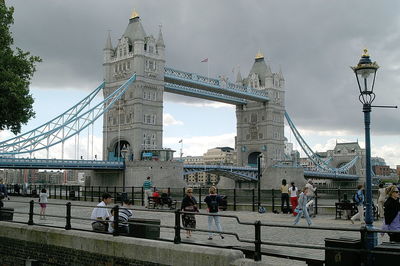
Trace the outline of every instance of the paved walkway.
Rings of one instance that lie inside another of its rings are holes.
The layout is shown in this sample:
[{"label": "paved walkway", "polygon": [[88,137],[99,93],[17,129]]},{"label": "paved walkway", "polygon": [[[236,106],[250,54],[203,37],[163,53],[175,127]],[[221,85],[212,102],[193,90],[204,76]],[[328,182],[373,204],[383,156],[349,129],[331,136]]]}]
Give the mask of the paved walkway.
[{"label": "paved walkway", "polygon": [[[360,238],[360,233],[356,232],[329,231],[316,229],[298,228],[262,227],[262,240],[266,241],[296,244],[304,244],[325,245],[324,238],[337,238],[341,237],[354,238]],[[292,225],[294,217],[288,214],[278,214],[268,213],[260,214],[255,212],[241,211],[228,211],[220,213],[228,215],[236,215],[240,221],[253,223],[258,220],[264,223],[272,223],[286,225]],[[38,215],[33,217],[36,224],[65,227],[65,220],[66,210],[65,204],[68,201],[56,199],[50,199],[46,214],[50,216],[45,220],[40,220]],[[181,236],[183,242],[192,242],[205,244],[229,246],[237,246],[250,245],[246,243],[240,243],[234,236],[226,235],[223,241],[219,236],[215,236],[213,240],[207,240],[208,236],[206,232],[194,232],[193,237],[188,239],[184,237],[186,236],[182,231]],[[237,233],[241,239],[254,240],[254,226],[238,224],[236,218],[222,217],[221,220],[223,231]],[[33,198],[19,197],[12,197],[10,201],[4,200],[5,206],[14,208],[15,212],[22,212],[14,214],[14,221],[28,222],[29,201]],[[134,206],[134,217],[160,219],[162,225],[174,226],[174,213],[170,212],[158,212],[150,211],[140,206]],[[360,228],[360,224],[351,224],[349,220],[335,220],[334,215],[320,215],[313,219],[313,225],[317,226],[341,228]],[[71,201],[72,205],[72,217],[79,218],[90,218],[93,207],[98,203],[95,202]],[[263,256],[263,260],[276,265],[306,265],[302,262]],[[287,249],[296,250],[314,255],[320,258],[324,258],[324,250],[319,250],[301,249],[273,246],[268,247],[282,250]],[[91,221],[87,221],[72,219],[71,223],[73,228],[91,230]],[[174,233],[173,229],[165,228],[161,228],[161,238],[173,240]],[[197,216],[197,228],[207,230],[207,216]],[[37,215],[40,210],[37,197],[35,200],[35,207],[34,211]],[[379,242],[388,241],[388,236],[381,237],[379,234]],[[374,226],[380,227],[383,222],[377,221]],[[306,226],[306,221],[302,219],[299,225]],[[62,217],[49,217],[52,215]],[[200,211],[205,214],[205,209]]]}]

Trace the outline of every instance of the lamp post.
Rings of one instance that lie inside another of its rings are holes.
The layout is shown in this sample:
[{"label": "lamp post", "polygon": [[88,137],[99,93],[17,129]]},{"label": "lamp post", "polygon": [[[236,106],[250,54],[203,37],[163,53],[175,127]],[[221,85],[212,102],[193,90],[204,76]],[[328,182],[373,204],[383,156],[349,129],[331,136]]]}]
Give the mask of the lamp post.
[{"label": "lamp post", "polygon": [[[126,143],[121,150],[120,152],[123,159],[125,165],[126,161],[127,155],[129,151],[126,145]],[[123,192],[125,192],[125,170],[124,168],[123,175]]]},{"label": "lamp post", "polygon": [[[375,93],[373,92],[376,74],[379,67],[376,62],[372,62],[367,49],[364,49],[364,53],[361,58],[358,64],[352,68],[356,76],[360,94],[359,99],[363,106],[364,117],[366,152],[366,208],[365,221],[367,229],[372,229],[373,225],[372,193],[371,161],[370,132],[370,121],[371,105],[375,98]],[[373,232],[367,232],[366,247],[369,250],[373,249],[377,244],[377,235]]]},{"label": "lamp post", "polygon": [[257,157],[257,173],[258,179],[257,196],[258,200],[257,204],[258,208],[258,211],[260,211],[261,203],[261,185],[262,169],[261,162],[262,154],[259,154]]}]

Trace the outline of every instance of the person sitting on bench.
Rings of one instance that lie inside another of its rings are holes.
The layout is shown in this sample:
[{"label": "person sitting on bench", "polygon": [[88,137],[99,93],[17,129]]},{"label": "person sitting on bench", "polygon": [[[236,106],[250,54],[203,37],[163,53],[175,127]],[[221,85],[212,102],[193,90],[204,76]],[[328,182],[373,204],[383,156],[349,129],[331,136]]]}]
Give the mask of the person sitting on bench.
[{"label": "person sitting on bench", "polygon": [[170,208],[172,208],[172,202],[173,202],[170,196],[165,192],[164,191],[161,195],[161,203],[162,205],[166,205]]},{"label": "person sitting on bench", "polygon": [[91,215],[93,232],[94,231],[108,232],[108,226],[109,226],[107,221],[110,219],[110,215],[108,209],[105,207],[108,205],[112,202],[112,198],[110,194],[105,192],[102,196],[102,200],[93,210]]}]

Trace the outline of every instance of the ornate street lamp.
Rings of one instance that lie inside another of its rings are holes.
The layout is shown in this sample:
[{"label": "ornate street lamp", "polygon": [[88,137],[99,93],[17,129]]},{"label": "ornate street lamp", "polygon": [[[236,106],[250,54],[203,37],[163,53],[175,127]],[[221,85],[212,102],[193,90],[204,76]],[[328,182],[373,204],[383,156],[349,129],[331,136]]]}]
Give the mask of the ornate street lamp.
[{"label": "ornate street lamp", "polygon": [[[122,148],[120,152],[122,157],[124,161],[124,165],[126,162],[127,156],[129,151],[126,144],[122,147]],[[123,192],[125,192],[125,170],[124,168],[123,175]]]},{"label": "ornate street lamp", "polygon": [[[376,62],[372,62],[367,49],[364,49],[364,53],[361,58],[358,64],[352,68],[356,76],[357,81],[360,93],[359,98],[360,101],[363,105],[365,132],[366,158],[366,206],[365,221],[367,229],[372,229],[373,225],[372,179],[371,174],[371,158],[370,135],[370,121],[371,105],[375,98],[375,93],[373,92],[375,81],[376,73],[379,67]],[[374,248],[377,244],[377,238],[376,233],[368,232],[366,242],[366,248],[370,250]]]}]

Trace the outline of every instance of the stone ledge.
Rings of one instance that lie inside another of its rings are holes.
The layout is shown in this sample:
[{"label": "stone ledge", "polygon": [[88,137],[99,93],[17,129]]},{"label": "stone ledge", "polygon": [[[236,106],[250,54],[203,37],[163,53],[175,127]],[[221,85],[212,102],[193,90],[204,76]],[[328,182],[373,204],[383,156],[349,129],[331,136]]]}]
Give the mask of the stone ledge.
[{"label": "stone ledge", "polygon": [[0,236],[2,237],[36,243],[68,248],[110,256],[162,264],[167,265],[230,265],[238,259],[244,258],[243,252],[236,250],[222,249],[184,244],[176,244],[160,241],[119,236],[118,238],[110,235],[74,230],[68,230],[32,225],[21,224],[6,222],[0,222]]}]

